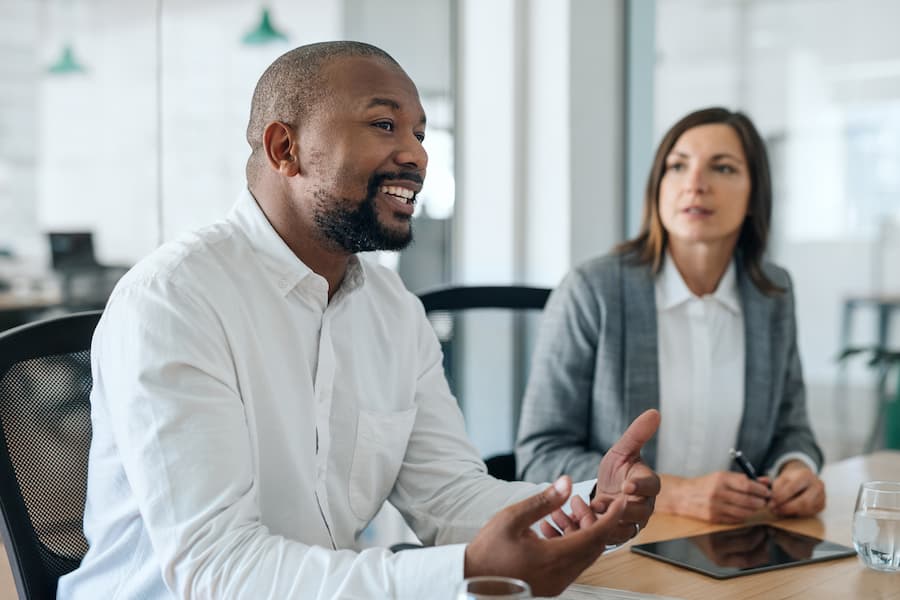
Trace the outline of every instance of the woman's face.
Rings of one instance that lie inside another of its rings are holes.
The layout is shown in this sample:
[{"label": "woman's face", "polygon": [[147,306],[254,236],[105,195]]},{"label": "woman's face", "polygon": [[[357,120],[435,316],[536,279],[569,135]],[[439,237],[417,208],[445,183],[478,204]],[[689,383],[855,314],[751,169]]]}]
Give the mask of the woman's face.
[{"label": "woman's face", "polygon": [[695,244],[730,244],[729,251],[733,249],[740,233],[741,226],[747,214],[751,189],[750,173],[739,136],[731,126],[724,124],[707,124],[691,128],[681,135],[666,158],[666,164],[659,191],[659,212],[662,224],[669,237],[669,243],[674,245]]}]

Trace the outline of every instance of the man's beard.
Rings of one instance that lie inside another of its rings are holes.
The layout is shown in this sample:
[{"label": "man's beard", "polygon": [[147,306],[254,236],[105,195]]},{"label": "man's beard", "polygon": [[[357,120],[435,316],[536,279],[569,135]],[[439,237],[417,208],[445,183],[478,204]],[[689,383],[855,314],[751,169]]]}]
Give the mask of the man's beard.
[{"label": "man's beard", "polygon": [[404,231],[391,229],[383,225],[378,219],[375,202],[378,189],[384,181],[394,179],[412,179],[420,181],[422,177],[396,174],[373,174],[368,183],[366,198],[361,202],[343,198],[338,199],[322,190],[316,191],[316,203],[314,218],[320,234],[329,242],[349,253],[354,253],[378,250],[398,251],[406,248],[413,240],[412,224]]}]

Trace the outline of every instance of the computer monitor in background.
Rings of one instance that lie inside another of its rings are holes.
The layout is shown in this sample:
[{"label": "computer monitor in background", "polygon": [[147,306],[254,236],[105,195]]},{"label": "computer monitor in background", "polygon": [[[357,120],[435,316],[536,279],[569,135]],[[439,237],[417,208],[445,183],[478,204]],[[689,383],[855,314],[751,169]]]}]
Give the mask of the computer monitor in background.
[{"label": "computer monitor in background", "polygon": [[48,232],[48,236],[50,245],[52,269],[59,271],[66,271],[95,268],[99,266],[95,258],[94,253],[92,232]]},{"label": "computer monitor in background", "polygon": [[68,232],[47,232],[50,245],[52,269],[60,276],[63,307],[69,310],[87,310],[103,308],[109,295],[119,278],[127,271],[128,267],[124,266],[101,264],[95,259],[92,232],[78,231]]}]

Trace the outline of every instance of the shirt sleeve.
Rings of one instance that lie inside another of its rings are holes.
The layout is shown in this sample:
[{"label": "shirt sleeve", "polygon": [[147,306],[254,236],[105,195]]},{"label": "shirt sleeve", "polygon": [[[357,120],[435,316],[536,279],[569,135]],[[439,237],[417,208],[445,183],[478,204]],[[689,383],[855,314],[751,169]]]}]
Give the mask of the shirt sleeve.
[{"label": "shirt sleeve", "polygon": [[796,338],[797,334],[793,288],[788,275],[785,306],[789,345],[786,356],[786,367],[784,372],[783,391],[778,407],[777,424],[774,437],[768,450],[766,462],[771,465],[770,472],[788,459],[782,458],[791,453],[798,453],[806,457],[806,463],[810,459],[816,473],[823,463],[823,454],[817,443],[809,422],[806,399],[806,391]]},{"label": "shirt sleeve", "polygon": [[419,538],[427,545],[466,542],[471,540],[489,518],[505,506],[539,492],[544,486],[529,483],[500,481],[488,475],[484,463],[466,435],[463,417],[446,381],[440,345],[418,299],[410,295],[418,315],[417,356],[421,356],[416,387],[417,412],[413,429],[396,483],[388,499],[399,510]]},{"label": "shirt sleeve", "polygon": [[273,534],[261,523],[253,446],[238,388],[230,342],[213,309],[182,289],[143,282],[119,291],[107,308],[94,341],[95,387],[93,400],[111,429],[141,521],[153,546],[153,559],[171,593],[178,598],[247,598],[296,599],[397,597],[401,598],[450,597],[463,574],[465,546],[455,545],[394,554],[383,548],[359,552],[321,548]]},{"label": "shirt sleeve", "polygon": [[768,475],[773,479],[778,475],[784,465],[791,460],[798,460],[806,464],[809,469],[815,473],[819,473],[819,468],[815,461],[809,456],[801,452],[789,452],[776,460]]}]

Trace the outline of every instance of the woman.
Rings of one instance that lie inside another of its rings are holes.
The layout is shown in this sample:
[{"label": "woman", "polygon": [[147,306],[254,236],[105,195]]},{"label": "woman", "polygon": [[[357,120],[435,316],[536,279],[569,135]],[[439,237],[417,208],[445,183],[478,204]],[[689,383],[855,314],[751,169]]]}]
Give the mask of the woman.
[{"label": "woman", "polygon": [[[763,260],[769,229],[772,193],[765,145],[748,117],[718,107],[687,114],[666,133],[657,151],[647,185],[642,232],[609,255],[583,263],[565,278],[547,304],[523,405],[517,448],[519,474],[525,480],[548,481],[565,472],[577,480],[592,477],[598,460],[634,417],[647,408],[659,408],[663,417],[658,437],[645,446],[644,459],[661,474],[662,490],[656,501],[657,510],[718,522],[740,522],[766,506],[778,516],[815,514],[825,506],[824,485],[817,476],[823,457],[808,423],[801,367],[797,349],[793,293],[787,272]],[[728,452],[735,447],[766,475],[754,480],[738,470]]]}]

